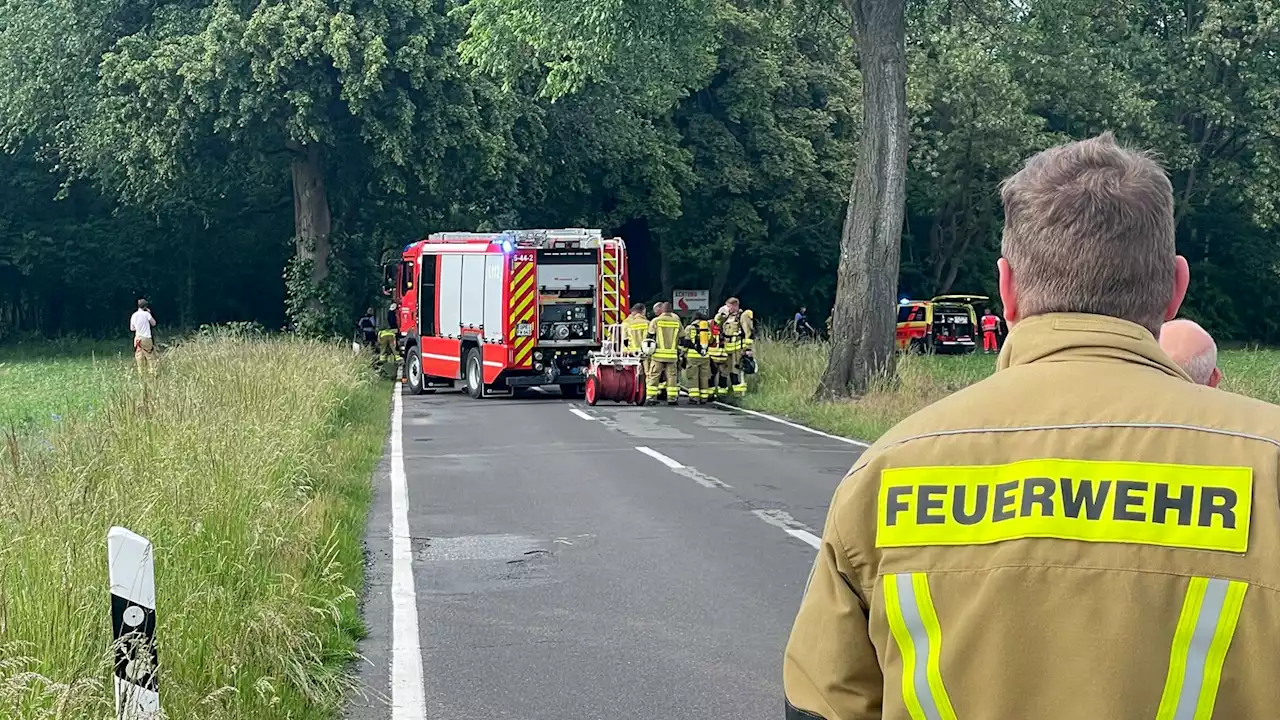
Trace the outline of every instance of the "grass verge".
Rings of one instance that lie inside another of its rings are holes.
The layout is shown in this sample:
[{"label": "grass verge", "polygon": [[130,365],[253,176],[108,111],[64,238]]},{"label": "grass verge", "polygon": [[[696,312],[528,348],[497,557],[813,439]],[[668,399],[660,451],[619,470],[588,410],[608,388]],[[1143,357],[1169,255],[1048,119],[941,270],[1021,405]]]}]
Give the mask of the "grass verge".
[{"label": "grass verge", "polygon": [[347,670],[361,632],[357,601],[362,575],[362,534],[371,492],[370,476],[380,458],[389,422],[389,383],[375,381],[364,363],[342,348],[296,340],[261,340],[223,334],[190,340],[163,358],[159,375],[144,384],[120,365],[93,413],[71,414],[30,434],[10,434],[0,455],[0,718],[103,718],[113,716],[105,532],[119,524],[150,538],[155,545],[161,697],[167,717],[224,719],[323,718],[337,713],[351,682]]},{"label": "grass verge", "polygon": [[[904,355],[899,358],[896,383],[880,382],[864,397],[856,401],[814,402],[813,395],[826,364],[830,346],[824,342],[791,343],[772,340],[757,340],[755,350],[761,368],[750,391],[741,403],[746,408],[776,414],[819,429],[868,442],[873,441],[898,422],[923,407],[991,374],[995,368],[995,356],[979,354],[963,356],[924,356]],[[1276,403],[1280,402],[1280,352],[1268,350],[1233,350],[1220,353],[1219,364],[1224,374],[1223,389]]]}]

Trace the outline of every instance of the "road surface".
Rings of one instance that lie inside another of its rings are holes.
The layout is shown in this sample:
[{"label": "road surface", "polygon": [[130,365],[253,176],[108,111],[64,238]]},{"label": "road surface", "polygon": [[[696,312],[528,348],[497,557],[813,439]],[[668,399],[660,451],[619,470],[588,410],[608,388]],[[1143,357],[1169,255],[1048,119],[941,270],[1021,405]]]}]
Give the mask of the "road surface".
[{"label": "road surface", "polygon": [[349,710],[351,720],[461,720],[471,718],[530,720],[678,719],[773,720],[782,717],[781,654],[808,574],[831,495],[862,447],[756,415],[718,407],[639,407],[606,403],[593,407],[555,395],[540,398],[474,400],[457,393],[397,397],[397,413],[369,524],[369,584],[365,610],[371,636],[362,644],[361,682],[366,689]]}]

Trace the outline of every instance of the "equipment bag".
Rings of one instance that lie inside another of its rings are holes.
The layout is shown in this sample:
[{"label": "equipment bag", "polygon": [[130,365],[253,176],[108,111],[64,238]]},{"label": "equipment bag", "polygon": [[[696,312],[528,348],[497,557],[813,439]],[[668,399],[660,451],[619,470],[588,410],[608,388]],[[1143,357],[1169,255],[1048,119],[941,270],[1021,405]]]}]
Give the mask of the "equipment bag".
[{"label": "equipment bag", "polygon": [[753,355],[743,355],[741,362],[742,372],[747,375],[755,374],[757,371],[757,364]]}]

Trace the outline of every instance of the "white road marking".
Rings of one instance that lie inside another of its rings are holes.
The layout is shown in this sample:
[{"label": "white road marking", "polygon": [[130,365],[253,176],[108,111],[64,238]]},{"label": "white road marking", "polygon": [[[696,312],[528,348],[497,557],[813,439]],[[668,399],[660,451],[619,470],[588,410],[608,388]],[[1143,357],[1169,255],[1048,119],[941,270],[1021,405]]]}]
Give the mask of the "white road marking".
[{"label": "white road marking", "polygon": [[673,470],[683,469],[685,466],[671,458],[646,446],[636,446],[635,449],[657,460]]},{"label": "white road marking", "polygon": [[780,510],[753,510],[755,515],[765,522],[781,529],[789,535],[798,539],[815,548],[821,548],[821,538],[809,531],[803,524],[798,522],[787,512]]},{"label": "white road marking", "polygon": [[393,639],[391,677],[392,720],[426,720],[424,677],[418,625],[418,613],[412,563],[412,550],[407,515],[408,500],[403,445],[403,403],[399,385],[394,389],[394,410],[391,433],[391,463],[390,472],[392,515],[392,564]]},{"label": "white road marking", "polygon": [[730,488],[733,487],[716,478],[705,474],[695,468],[684,465],[662,453],[645,446],[636,446],[635,449],[657,460],[665,465],[675,473],[693,480],[701,486],[709,488]]},{"label": "white road marking", "polygon": [[577,408],[570,408],[570,412],[583,419],[588,420],[596,420],[597,418]]},{"label": "white road marking", "polygon": [[713,404],[719,407],[725,408],[764,419],[796,429],[837,441],[865,448],[869,448],[871,444],[849,438],[831,434],[768,414],[738,407],[727,403],[717,401]]}]

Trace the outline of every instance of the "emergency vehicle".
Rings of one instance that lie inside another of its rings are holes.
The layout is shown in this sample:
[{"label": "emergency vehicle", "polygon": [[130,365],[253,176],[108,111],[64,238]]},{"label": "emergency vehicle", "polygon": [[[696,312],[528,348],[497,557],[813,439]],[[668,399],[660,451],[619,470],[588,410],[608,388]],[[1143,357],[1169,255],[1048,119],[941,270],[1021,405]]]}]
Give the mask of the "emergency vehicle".
[{"label": "emergency vehicle", "polygon": [[925,301],[902,300],[899,305],[896,332],[896,345],[899,350],[917,353],[968,353],[976,350],[978,335],[977,317],[974,305],[988,301],[987,296],[971,295],[944,295]]},{"label": "emergency vehicle", "polygon": [[600,349],[609,326],[621,324],[627,301],[627,261],[625,244],[621,238],[605,238],[599,229],[552,229],[473,233],[447,232],[434,234],[406,246],[397,265],[389,273],[398,310],[398,328],[406,384],[413,395],[454,386],[459,380],[474,399],[498,394],[513,395],[534,386],[558,385],[565,397],[582,397],[590,353]]}]

